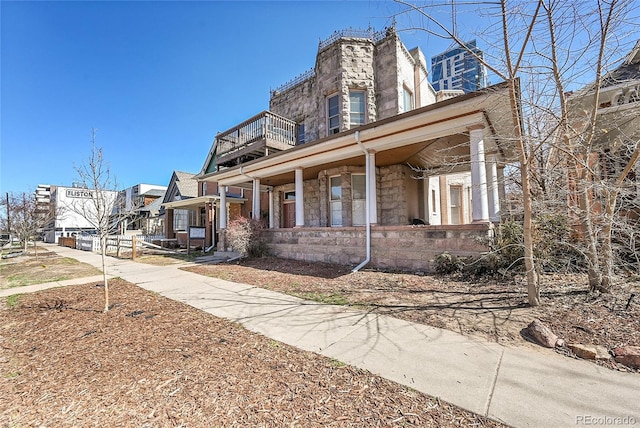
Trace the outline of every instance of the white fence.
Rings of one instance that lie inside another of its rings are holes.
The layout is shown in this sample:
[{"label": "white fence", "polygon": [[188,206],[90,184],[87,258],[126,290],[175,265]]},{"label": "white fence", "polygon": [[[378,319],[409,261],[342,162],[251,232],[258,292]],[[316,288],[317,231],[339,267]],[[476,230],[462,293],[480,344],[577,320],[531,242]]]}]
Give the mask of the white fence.
[{"label": "white fence", "polygon": [[[115,235],[107,237],[107,252],[117,252],[122,249],[132,250],[133,240],[133,236],[135,236],[137,243],[136,248],[140,248],[142,244],[140,242],[150,243],[154,240],[164,239],[164,235]],[[81,235],[76,237],[76,249],[95,252],[100,252],[100,242],[99,237],[92,235]]]}]

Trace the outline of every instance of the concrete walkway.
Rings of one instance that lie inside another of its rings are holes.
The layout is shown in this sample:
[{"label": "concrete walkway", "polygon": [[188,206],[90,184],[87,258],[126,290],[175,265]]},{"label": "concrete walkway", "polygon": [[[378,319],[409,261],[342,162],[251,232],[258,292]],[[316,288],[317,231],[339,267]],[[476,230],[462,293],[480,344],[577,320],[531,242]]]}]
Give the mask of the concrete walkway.
[{"label": "concrete walkway", "polygon": [[[174,266],[153,266],[109,257],[107,272],[172,299],[183,302],[219,317],[240,323],[248,329],[285,343],[339,360],[464,408],[517,427],[640,426],[640,375],[613,371],[588,362],[560,356],[551,351],[501,346],[495,343],[481,341],[444,330],[343,307],[315,303],[248,285],[210,278],[183,271]],[[49,250],[100,268],[100,255],[57,246],[48,246]],[[26,292],[28,287],[10,289],[12,294]],[[93,277],[75,281],[81,283],[97,280]],[[61,282],[51,286],[66,285]]]}]

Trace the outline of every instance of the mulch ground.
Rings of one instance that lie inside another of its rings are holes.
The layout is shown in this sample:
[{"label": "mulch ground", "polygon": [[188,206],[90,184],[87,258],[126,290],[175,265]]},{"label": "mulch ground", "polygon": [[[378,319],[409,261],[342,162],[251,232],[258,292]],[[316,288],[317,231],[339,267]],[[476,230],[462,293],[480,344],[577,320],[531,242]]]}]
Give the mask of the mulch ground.
[{"label": "mulch ground", "polygon": [[99,312],[104,305],[103,289],[95,284],[67,287],[22,296],[10,307],[3,301],[0,310],[0,418],[3,426],[48,426],[226,427],[425,426],[441,427],[480,426],[496,427],[500,424],[363,371],[309,352],[304,352],[248,331],[236,324],[225,321],[185,305],[146,291],[121,280],[112,280],[110,287],[112,309],[107,313]]},{"label": "mulch ground", "polygon": [[[486,278],[478,279],[367,270],[354,273],[348,267],[268,257],[242,260],[232,264],[194,266],[185,269],[201,274],[253,285],[310,299],[353,305],[371,311],[454,331],[507,345],[534,346],[521,333],[533,319],[539,319],[568,343],[601,345],[610,350],[616,347],[628,345],[640,346],[640,283],[622,280],[614,287],[611,294],[593,294],[588,292],[586,277],[579,275],[544,275],[541,289],[542,305],[533,308],[528,306],[525,282],[523,278]],[[611,369],[640,372],[619,364],[612,359],[596,362]],[[570,357],[577,358],[567,347],[556,350]]]}]

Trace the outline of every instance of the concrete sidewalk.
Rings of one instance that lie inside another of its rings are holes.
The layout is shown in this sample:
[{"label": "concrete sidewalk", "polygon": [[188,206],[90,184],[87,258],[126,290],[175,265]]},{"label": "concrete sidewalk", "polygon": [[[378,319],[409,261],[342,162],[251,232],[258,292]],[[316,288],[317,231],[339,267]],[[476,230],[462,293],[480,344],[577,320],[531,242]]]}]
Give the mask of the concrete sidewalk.
[{"label": "concrete sidewalk", "polygon": [[[640,426],[640,375],[612,371],[588,362],[566,358],[549,351],[504,346],[467,337],[449,331],[344,307],[320,304],[247,285],[206,277],[183,271],[173,266],[154,266],[108,257],[107,272],[172,299],[183,302],[217,316],[241,323],[248,329],[299,348],[315,352],[363,369],[461,407],[517,427],[622,426]],[[47,246],[50,250],[100,268],[100,255],[57,246]],[[8,294],[26,291],[23,287]],[[87,283],[87,277],[77,282]]]}]

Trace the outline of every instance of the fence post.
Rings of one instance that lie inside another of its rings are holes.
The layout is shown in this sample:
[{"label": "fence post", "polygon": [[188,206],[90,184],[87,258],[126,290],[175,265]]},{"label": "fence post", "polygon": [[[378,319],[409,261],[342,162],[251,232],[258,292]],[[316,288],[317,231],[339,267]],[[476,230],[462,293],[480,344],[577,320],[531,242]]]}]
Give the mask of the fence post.
[{"label": "fence post", "polygon": [[132,260],[134,260],[135,262],[136,256],[137,243],[136,240],[136,235],[132,235]]}]

